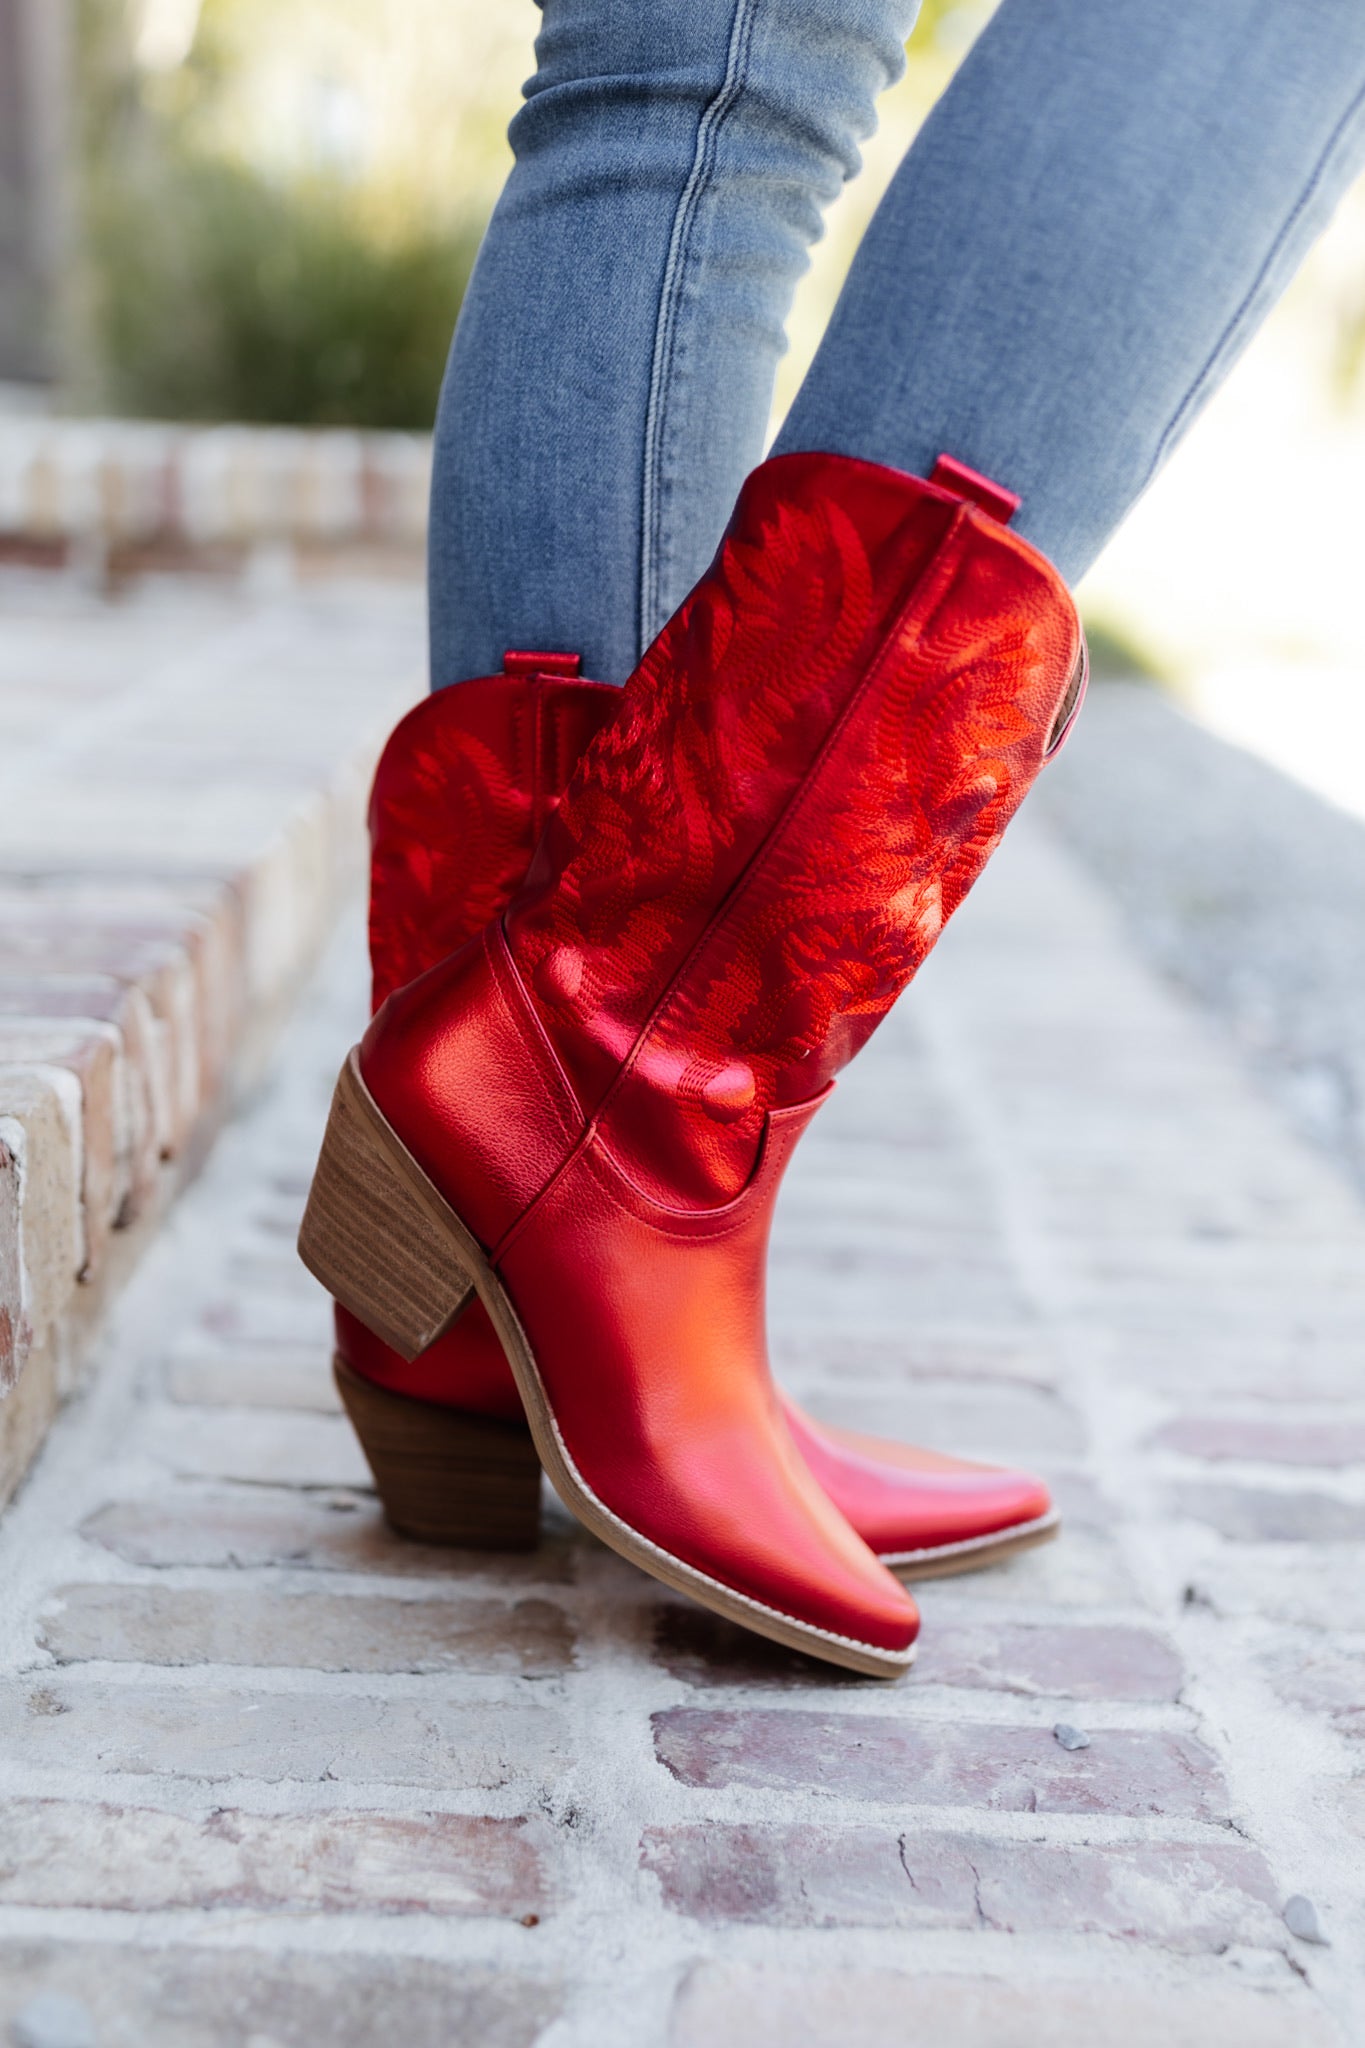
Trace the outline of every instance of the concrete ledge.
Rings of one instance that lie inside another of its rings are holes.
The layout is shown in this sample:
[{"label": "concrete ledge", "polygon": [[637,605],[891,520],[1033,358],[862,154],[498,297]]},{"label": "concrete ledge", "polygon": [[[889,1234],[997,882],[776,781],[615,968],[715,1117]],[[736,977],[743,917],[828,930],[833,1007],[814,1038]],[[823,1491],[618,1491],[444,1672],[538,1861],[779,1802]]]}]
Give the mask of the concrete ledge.
[{"label": "concrete ledge", "polygon": [[20,736],[0,763],[0,1503],[14,1490],[61,1401],[78,1382],[92,1332],[185,1179],[197,1168],[221,1119],[254,1078],[363,863],[363,803],[378,745],[420,686],[420,608],[411,591],[333,591],[259,606],[188,592],[176,600],[171,632],[162,605],[90,606],[74,617],[9,612],[0,675],[0,724]]},{"label": "concrete ledge", "polygon": [[152,544],[203,549],[278,540],[330,545],[361,543],[418,550],[424,545],[430,468],[430,441],[425,435],[112,420],[0,417],[0,540],[45,555],[85,540],[115,550]]},{"label": "concrete ledge", "polygon": [[1038,785],[1038,804],[1119,902],[1142,952],[1211,1009],[1302,1133],[1327,1150],[1365,1185],[1365,953],[1360,938],[1365,895],[1365,824],[1267,764],[1199,726],[1158,690],[1111,682],[1093,690],[1073,740]]}]

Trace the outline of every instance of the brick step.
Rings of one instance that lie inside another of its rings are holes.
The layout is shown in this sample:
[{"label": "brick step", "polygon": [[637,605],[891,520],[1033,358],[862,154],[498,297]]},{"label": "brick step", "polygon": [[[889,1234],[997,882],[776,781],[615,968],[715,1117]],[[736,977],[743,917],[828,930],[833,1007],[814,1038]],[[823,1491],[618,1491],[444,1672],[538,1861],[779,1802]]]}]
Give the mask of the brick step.
[{"label": "brick step", "polygon": [[[313,603],[298,595],[267,604],[190,591],[170,604],[87,605],[56,616],[17,595],[4,601],[5,641],[0,663],[0,726],[10,737],[0,761],[0,1505],[13,1491],[81,1366],[104,1310],[233,1104],[262,1071],[265,1054],[363,867],[362,806],[377,746],[420,685],[420,609],[413,592],[359,589]],[[17,428],[0,433],[0,500],[9,443]]]}]

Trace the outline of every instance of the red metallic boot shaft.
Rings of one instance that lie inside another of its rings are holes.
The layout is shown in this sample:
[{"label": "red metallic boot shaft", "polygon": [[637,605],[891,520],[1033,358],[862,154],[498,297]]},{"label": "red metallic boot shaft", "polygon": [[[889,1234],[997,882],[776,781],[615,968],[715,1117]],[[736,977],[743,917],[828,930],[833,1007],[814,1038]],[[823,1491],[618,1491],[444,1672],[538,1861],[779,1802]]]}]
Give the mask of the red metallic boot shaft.
[{"label": "red metallic boot shaft", "polygon": [[745,1185],[770,1107],[811,1096],[857,1050],[911,977],[989,855],[1046,756],[1084,660],[1079,623],[1063,584],[1043,558],[986,512],[944,488],[858,462],[800,454],[768,463],[749,480],[715,564],[652,647],[551,822],[507,922],[510,950],[584,1110],[660,1194],[719,1201]]}]

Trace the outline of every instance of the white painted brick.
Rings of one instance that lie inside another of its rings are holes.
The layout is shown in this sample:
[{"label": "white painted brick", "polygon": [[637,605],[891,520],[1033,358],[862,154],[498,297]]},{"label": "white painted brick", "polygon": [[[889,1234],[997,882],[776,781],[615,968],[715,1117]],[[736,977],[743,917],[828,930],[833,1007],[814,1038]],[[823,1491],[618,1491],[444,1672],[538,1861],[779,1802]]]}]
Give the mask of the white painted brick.
[{"label": "white painted brick", "polygon": [[[98,2048],[321,2048],[370,2048],[389,2039],[419,2048],[535,2048],[564,2005],[562,1986],[537,1963],[535,1934],[521,1934],[528,1951],[516,1964],[491,1967],[381,1953],[372,1936],[339,1952],[312,1954],[298,1948],[274,1956],[263,1945],[259,1922],[251,1946],[237,1949],[142,1941],[128,1947],[101,1940],[13,1939],[0,1944],[0,2023],[17,2048],[76,2048],[83,2036],[70,2030],[78,2022]],[[21,2031],[29,2015],[43,2016],[43,1998],[62,2000],[57,2010],[68,2017],[65,2036]]]},{"label": "white painted brick", "polygon": [[114,1662],[182,1667],[205,1663],[363,1673],[453,1672],[542,1678],[562,1673],[573,1660],[574,1630],[562,1609],[546,1598],[402,1598],[387,1592],[346,1595],[315,1591],[290,1596],[259,1588],[187,1589],[155,1585],[66,1585],[55,1592],[38,1630],[41,1643],[61,1663]]},{"label": "white painted brick", "polygon": [[97,1769],[120,1776],[218,1781],[237,1777],[272,1783],[411,1785],[451,1792],[494,1792],[516,1784],[553,1785],[573,1762],[573,1736],[561,1708],[526,1703],[462,1704],[438,1698],[377,1700],[361,1694],[230,1690],[217,1686],[178,1688],[75,1682],[64,1674],[43,1674],[0,1688],[0,1742],[10,1762],[47,1771]]},{"label": "white painted brick", "polygon": [[18,1799],[0,1806],[0,1903],[29,1906],[77,1906],[134,1911],[182,1906],[238,1908],[272,1913],[421,1910],[443,1916],[496,1915],[509,1919],[550,1906],[553,1890],[544,1852],[546,1829],[533,1820],[442,1814],[419,1816],[265,1816],[220,1809],[199,1820],[147,1807],[86,1804],[62,1800]]},{"label": "white painted brick", "polygon": [[5,1151],[17,1168],[18,1202],[18,1262],[20,1274],[20,1323],[30,1330],[30,1343],[47,1339],[66,1311],[86,1256],[81,1206],[83,1159],[80,1087],[75,1075],[56,1068],[0,1068],[0,1116],[9,1135]]},{"label": "white painted brick", "polygon": [[22,1232],[26,1131],[17,1118],[0,1115],[0,1395],[13,1385],[28,1354],[32,1336],[28,1291],[25,1280]]},{"label": "white painted brick", "polygon": [[807,1973],[709,1963],[696,1969],[683,1986],[670,2037],[670,2048],[846,2048],[907,2048],[908,2043],[950,2042],[953,2048],[1120,2048],[1205,2048],[1214,2042],[1235,2040],[1240,2048],[1346,2048],[1345,2036],[1307,1995],[1271,1994],[1251,1986],[1176,1981],[1167,1988],[1111,1979],[1108,1984],[1066,1981],[1025,1984],[972,1975],[959,1977],[912,1975],[874,1969]]},{"label": "white painted brick", "polygon": [[132,1189],[137,1128],[135,1099],[121,1036],[114,1025],[93,1020],[62,1021],[0,1017],[0,1105],[4,1099],[6,1072],[18,1066],[59,1078],[68,1075],[76,1081],[81,1132],[81,1274],[89,1278],[97,1268],[109,1236]]},{"label": "white painted brick", "polygon": [[26,1032],[39,1026],[48,1033],[60,1028],[79,1034],[112,1030],[117,1041],[119,1155],[126,1187],[124,1198],[130,1218],[145,1206],[156,1185],[161,1150],[170,1140],[169,1080],[154,1017],[144,990],[121,983],[113,976],[41,974],[0,976],[0,1041],[12,1031]]}]

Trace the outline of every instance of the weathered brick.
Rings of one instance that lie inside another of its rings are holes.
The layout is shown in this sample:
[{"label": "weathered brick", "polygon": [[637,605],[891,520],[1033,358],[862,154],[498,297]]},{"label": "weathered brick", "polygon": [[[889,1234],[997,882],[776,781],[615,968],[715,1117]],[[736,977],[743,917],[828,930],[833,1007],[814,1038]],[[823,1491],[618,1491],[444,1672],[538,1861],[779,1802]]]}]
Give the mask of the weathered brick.
[{"label": "weathered brick", "polygon": [[[1049,1351],[1047,1334],[1026,1325],[987,1329],[963,1328],[959,1315],[949,1325],[916,1325],[912,1341],[904,1333],[883,1337],[829,1329],[811,1330],[795,1319],[778,1327],[773,1345],[775,1370],[785,1386],[804,1402],[813,1387],[832,1395],[852,1384],[904,1390],[908,1380],[921,1386],[948,1388],[978,1382],[1019,1381],[1044,1391],[1054,1385],[1061,1367]],[[816,1192],[827,1213],[834,1200],[865,1192],[866,1182],[856,1169],[834,1165],[819,1179]],[[919,1187],[931,1209],[940,1196],[932,1176],[899,1172],[896,1184],[903,1201],[907,1188]],[[974,1184],[965,1199],[976,1230],[981,1228],[981,1192]],[[846,1148],[839,1147],[837,1158],[843,1162]]]},{"label": "weathered brick", "polygon": [[1319,2001],[1302,1987],[1272,1990],[1224,1981],[1140,1981],[1109,1968],[1102,1981],[1006,1977],[1003,1966],[967,1978],[853,1968],[816,1974],[785,1967],[708,1962],[695,1965],[679,1989],[669,2048],[847,2048],[896,2048],[943,2043],[955,2048],[1099,2048],[1208,2048],[1212,2042],[1235,2041],[1239,2048],[1346,2048],[1345,2037]]},{"label": "weathered brick", "polygon": [[81,1211],[81,1148],[79,1087],[73,1076],[61,1072],[11,1068],[0,1079],[0,1111],[13,1182],[19,1191],[18,1260],[21,1275],[22,1323],[28,1327],[28,1345],[48,1339],[67,1311],[85,1253]]},{"label": "weathered brick", "polygon": [[1109,1529],[1116,1519],[1115,1507],[1094,1478],[1085,1473],[1072,1470],[1057,1470],[1049,1473],[1049,1482],[1054,1502],[1060,1512],[1064,1528],[1069,1538],[1078,1529]]},{"label": "weathered brick", "polygon": [[[1358,1290],[1341,1283],[1325,1289],[1307,1311],[1301,1306],[1308,1284],[1278,1283],[1273,1292],[1266,1289],[1225,1290],[1211,1286],[1165,1287],[1149,1281],[1135,1283],[1131,1291],[1105,1287],[1101,1293],[1108,1312],[1130,1332],[1161,1340],[1188,1356],[1208,1340],[1244,1337],[1256,1356],[1273,1343],[1283,1352],[1309,1338],[1314,1345],[1329,1344],[1360,1330],[1365,1304]],[[1280,1398],[1307,1399],[1304,1388],[1281,1388]],[[1187,1391],[1189,1382],[1187,1373],[1174,1390]]]},{"label": "weathered brick", "polygon": [[1051,1730],[802,1711],[672,1709],[653,1714],[656,1755],[680,1783],[697,1788],[743,1787],[771,1791],[822,1791],[853,1799],[1041,1813],[1110,1813],[1220,1820],[1226,1816],[1227,1794],[1216,1761],[1202,1743],[1177,1733],[1106,1729],[1084,1750],[1067,1754],[1053,1739]]},{"label": "weathered brick", "polygon": [[[79,2001],[90,2017],[92,2037],[103,2047],[183,2048],[366,2048],[393,2038],[408,2048],[532,2048],[563,2007],[558,1981],[513,1968],[439,1964],[408,1955],[342,1953],[269,1955],[258,1948],[228,1950],[154,1945],[11,1940],[0,1944],[0,2028],[10,2040],[17,2019],[43,1991]],[[535,1933],[527,1933],[528,1954],[534,1949]]]},{"label": "weathered brick", "polygon": [[529,1778],[539,1786],[553,1784],[570,1760],[568,1731],[557,1708],[526,1704],[462,1705],[436,1698],[383,1700],[331,1693],[255,1692],[197,1685],[192,1689],[120,1685],[48,1674],[0,1686],[0,1745],[8,1758],[24,1765],[179,1778],[424,1785],[448,1790],[494,1790]]},{"label": "weathered brick", "polygon": [[204,1099],[201,991],[183,929],[164,917],[148,927],[146,921],[85,913],[56,916],[52,905],[6,902],[0,906],[0,954],[10,971],[22,974],[71,974],[109,977],[142,990],[156,1022],[170,1080],[168,1150],[179,1150]]},{"label": "weathered brick", "polygon": [[1365,1505],[1326,1494],[1197,1481],[1178,1483],[1171,1488],[1172,1503],[1179,1514],[1207,1524],[1232,1541],[1308,1543],[1365,1541]]},{"label": "weathered brick", "polygon": [[261,1346],[273,1351],[283,1347],[315,1346],[329,1357],[333,1338],[331,1303],[317,1284],[301,1295],[231,1293],[207,1301],[199,1316],[199,1329],[226,1348]]},{"label": "weathered brick", "polygon": [[569,1583],[585,1540],[570,1527],[547,1527],[535,1551],[524,1555],[475,1553],[414,1543],[389,1528],[372,1496],[348,1490],[306,1492],[260,1487],[225,1490],[191,1488],[161,1490],[153,1499],[110,1503],[82,1524],[83,1536],[139,1566],[265,1566],[459,1581],[471,1571],[493,1571],[501,1587]]},{"label": "weathered brick", "polygon": [[23,1125],[0,1114],[0,1395],[12,1388],[27,1355],[32,1336],[23,1267],[22,1222],[23,1166],[26,1143]]},{"label": "weathered brick", "polygon": [[214,1412],[185,1407],[161,1408],[148,1417],[143,1448],[177,1475],[276,1486],[368,1489],[371,1475],[351,1426],[344,1416],[301,1413],[277,1410]]},{"label": "weathered brick", "polygon": [[[0,889],[0,930],[16,932],[16,958],[32,965],[68,965],[54,955],[44,962],[45,943],[92,947],[91,970],[145,982],[130,958],[145,958],[145,948],[175,948],[185,960],[192,983],[192,1029],[201,1100],[209,1100],[221,1082],[227,1049],[239,1031],[246,987],[241,969],[241,916],[230,863],[216,873],[211,862],[184,861],[184,823],[180,823],[173,850],[153,839],[138,850],[133,841],[157,805],[166,805],[166,824],[178,813],[184,822],[184,800],[178,791],[133,791],[102,835],[94,818],[79,815],[119,779],[119,763],[106,755],[85,787],[77,771],[63,773],[63,820],[54,851],[75,858],[38,860],[39,882],[24,889]],[[270,845],[270,825],[261,811],[258,845],[240,844],[244,863]],[[31,825],[24,831],[32,853],[42,854]],[[79,842],[96,825],[86,852]]]},{"label": "weathered brick", "polygon": [[39,1641],[62,1664],[102,1660],[178,1666],[207,1663],[362,1672],[486,1672],[538,1677],[562,1672],[573,1659],[574,1630],[564,1611],[544,1599],[417,1599],[313,1592],[295,1596],[231,1587],[208,1591],[152,1586],[72,1586],[64,1587],[40,1624]]},{"label": "weathered brick", "polygon": [[1365,1740],[1365,1653],[1333,1638],[1300,1639],[1267,1655],[1264,1664],[1277,1695],[1287,1703],[1327,1717],[1338,1732],[1357,1740]]},{"label": "weathered brick", "polygon": [[88,1277],[98,1268],[110,1235],[132,1187],[132,1111],[121,1039],[114,1026],[85,1020],[69,1025],[57,1020],[0,1018],[0,1103],[4,1098],[7,1073],[18,1067],[37,1074],[72,1076],[78,1091],[80,1150],[80,1208],[83,1276]]},{"label": "weathered brick", "polygon": [[[811,1274],[799,1257],[770,1266],[770,1303],[774,1338],[783,1348],[794,1329],[813,1338],[824,1336],[854,1345],[868,1344],[913,1346],[915,1331],[911,1308],[918,1309],[927,1324],[935,1327],[949,1321],[962,1304],[964,1294],[940,1271],[926,1300],[893,1263],[861,1272],[861,1285],[838,1285],[839,1266],[828,1258],[822,1275]],[[1016,1295],[983,1282],[971,1292],[973,1323],[975,1327],[1007,1329],[1014,1325],[1022,1305]],[[927,1161],[915,1159],[915,1171],[927,1170]],[[880,1427],[876,1423],[859,1418],[858,1427]],[[817,1402],[818,1390],[811,1390],[812,1406]]]},{"label": "weathered brick", "polygon": [[7,1502],[29,1466],[58,1409],[60,1356],[57,1346],[48,1341],[27,1352],[16,1382],[0,1397],[0,1503]]},{"label": "weathered brick", "polygon": [[797,1692],[825,1689],[840,1691],[856,1685],[856,1680],[836,1667],[823,1665],[797,1651],[789,1650],[698,1607],[670,1602],[659,1607],[652,1618],[653,1659],[672,1677],[694,1687],[739,1686]]},{"label": "weathered brick", "polygon": [[711,1924],[738,1922],[776,1926],[991,1931],[1028,1935],[1094,1933],[1153,1942],[1178,1951],[1220,1951],[1235,1941],[1284,1946],[1274,1881],[1259,1853],[1241,1844],[1189,1846],[1165,1844],[1078,1845],[1007,1841],[929,1832],[898,1833],[894,1827],[732,1826],[709,1824],[647,1830],[642,1842],[641,1865],[660,1880],[664,1902],[671,1910]]},{"label": "weathered brick", "polygon": [[1007,1624],[970,1626],[941,1622],[927,1630],[917,1669],[922,1681],[1031,1695],[1044,1694],[1084,1700],[1169,1701],[1178,1697],[1184,1677],[1179,1657],[1167,1641],[1149,1629],[1119,1625],[1072,1626]]},{"label": "weathered brick", "polygon": [[[1287,1331],[1263,1329],[1232,1332],[1205,1331],[1200,1336],[1198,1350],[1198,1388],[1204,1399],[1221,1395],[1233,1401],[1262,1400],[1270,1404],[1354,1401],[1359,1398],[1359,1330],[1327,1333],[1301,1329]],[[1116,1336],[1114,1365],[1131,1382],[1187,1399],[1191,1390],[1189,1348],[1166,1335],[1124,1331]]]},{"label": "weathered brick", "polygon": [[341,1406],[332,1375],[330,1356],[322,1345],[270,1348],[263,1345],[240,1345],[230,1349],[206,1349],[202,1344],[182,1349],[166,1366],[165,1391],[171,1400],[186,1405],[213,1407],[222,1406],[293,1410],[329,1414],[340,1413]]},{"label": "weathered brick", "polygon": [[171,1143],[171,1076],[166,1040],[143,989],[110,976],[52,975],[16,976],[0,972],[0,1019],[28,1016],[85,1020],[114,1028],[121,1044],[127,1125],[129,1180],[127,1206],[130,1217],[142,1211],[157,1189],[161,1156]]},{"label": "weathered brick", "polygon": [[1205,1556],[1188,1582],[1185,1598],[1194,1605],[1206,1600],[1215,1613],[1229,1616],[1254,1615],[1298,1629],[1309,1628],[1331,1632],[1365,1633],[1365,1577],[1360,1568],[1359,1547],[1354,1544],[1331,1544],[1308,1548],[1294,1544],[1227,1544],[1219,1554]]},{"label": "weathered brick", "polygon": [[199,1819],[145,1807],[17,1797],[0,1803],[0,1903],[15,1905],[145,1912],[186,1907],[231,1907],[263,1912],[403,1912],[510,1917],[549,1911],[554,1894],[546,1860],[546,1831],[537,1821],[435,1813],[416,1816],[357,1814],[260,1815],[220,1808]]},{"label": "weathered brick", "polygon": [[984,1570],[965,1574],[947,1581],[925,1581],[914,1589],[923,1606],[937,1618],[966,1604],[985,1603],[995,1612],[1002,1600],[1018,1599],[1063,1609],[1123,1606],[1134,1609],[1145,1604],[1141,1589],[1137,1586],[1111,1534],[1103,1529],[1069,1525],[1058,1540]]},{"label": "weathered brick", "polygon": [[1338,1468],[1365,1461],[1365,1423],[1346,1421],[1298,1421],[1277,1415],[1257,1417],[1203,1415],[1185,1415],[1165,1425],[1152,1439],[1157,1447],[1212,1461],[1235,1460]]},{"label": "weathered brick", "polygon": [[234,1252],[228,1263],[225,1276],[227,1286],[234,1292],[253,1300],[284,1296],[316,1303],[318,1296],[325,1293],[317,1280],[303,1264],[293,1244],[248,1245]]},{"label": "weathered brick", "polygon": [[[1018,1844],[983,1841],[966,1849],[967,1868],[975,1877],[980,1924],[1016,1934],[1090,1932],[1151,1941],[1176,1951],[1221,1950],[1235,1942],[1284,1947],[1276,1882],[1259,1852],[1242,1843],[1187,1845],[1156,1843],[1113,1845]],[[904,1865],[917,1888],[932,1883],[938,1862],[961,1852],[949,1838],[909,1839],[903,1850]]]},{"label": "weathered brick", "polygon": [[1085,1447],[1084,1427],[1075,1410],[1049,1389],[1009,1380],[939,1381],[913,1377],[895,1389],[870,1393],[849,1387],[812,1393],[807,1405],[818,1418],[850,1428],[916,1442],[949,1445],[961,1455],[1016,1464],[1078,1455]]},{"label": "weathered brick", "polygon": [[[1034,1695],[1043,1694],[1085,1699],[1168,1700],[1178,1696],[1183,1675],[1179,1659],[1167,1642],[1150,1630],[1116,1625],[1063,1626],[998,1623],[977,1626],[937,1618],[926,1630],[915,1672],[920,1682]],[[840,1683],[836,1675],[697,1607],[661,1606],[654,1623],[654,1656],[672,1676],[697,1687],[734,1684],[804,1688]]]}]

